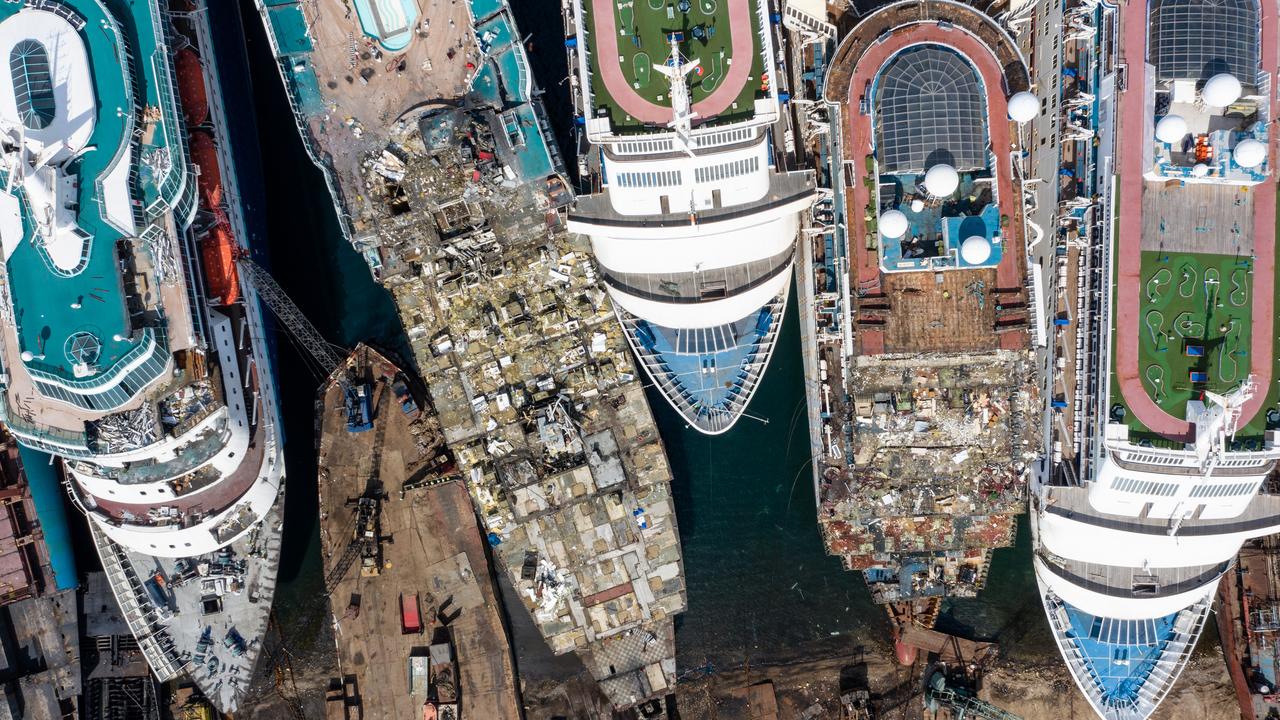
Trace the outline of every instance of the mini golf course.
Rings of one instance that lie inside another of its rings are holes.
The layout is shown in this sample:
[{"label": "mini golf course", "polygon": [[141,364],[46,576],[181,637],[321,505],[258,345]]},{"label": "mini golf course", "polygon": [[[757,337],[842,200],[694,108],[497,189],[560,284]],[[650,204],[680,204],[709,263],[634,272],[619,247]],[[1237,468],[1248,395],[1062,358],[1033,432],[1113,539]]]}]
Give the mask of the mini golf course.
[{"label": "mini golf course", "polygon": [[[668,77],[654,69],[654,65],[667,65],[670,55],[670,35],[679,37],[679,48],[686,62],[697,61],[698,65],[688,78],[692,103],[696,106],[717,91],[725,82],[734,63],[749,63],[750,72],[722,114],[727,119],[739,119],[753,111],[753,100],[767,91],[768,81],[764,76],[760,39],[751,33],[751,51],[748,57],[735,57],[734,26],[730,18],[731,11],[749,10],[751,31],[758,30],[758,0],[586,0],[583,4],[592,51],[592,89],[596,107],[607,109],[616,128],[623,130],[645,124],[643,120],[629,116],[615,98],[631,91],[645,102],[665,108],[670,108],[670,86]],[[605,57],[603,44],[595,35],[598,25],[595,16],[606,8],[612,9],[617,57]],[[612,68],[601,67],[606,63],[616,63],[621,75]],[[610,89],[611,79],[626,86]],[[740,54],[745,45],[739,37],[737,45]]]}]

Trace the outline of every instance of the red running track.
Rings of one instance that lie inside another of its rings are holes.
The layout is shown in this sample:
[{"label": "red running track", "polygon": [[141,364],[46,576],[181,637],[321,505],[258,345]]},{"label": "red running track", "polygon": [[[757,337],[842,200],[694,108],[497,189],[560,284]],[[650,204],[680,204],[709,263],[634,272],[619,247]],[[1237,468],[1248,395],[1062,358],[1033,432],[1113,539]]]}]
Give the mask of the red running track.
[{"label": "red running track", "polygon": [[[618,44],[619,33],[614,10],[616,0],[591,0],[594,29],[594,64],[614,102],[632,118],[648,124],[664,124],[672,121],[672,110],[642,98],[627,80],[617,59],[620,55]],[[747,82],[753,64],[751,60],[754,49],[753,39],[756,34],[751,15],[749,0],[717,0],[727,4],[732,44],[731,57],[738,61],[731,63],[726,77],[710,95],[693,105],[693,109],[699,118],[711,118],[729,109]]]},{"label": "red running track", "polygon": [[[1116,303],[1113,310],[1116,320],[1115,344],[1117,380],[1126,404],[1144,426],[1171,439],[1191,442],[1194,438],[1193,424],[1169,414],[1150,397],[1142,383],[1139,356],[1139,312],[1123,310],[1141,307],[1142,202],[1133,200],[1142,197],[1146,164],[1144,156],[1147,26],[1145,0],[1125,2],[1121,9],[1122,56],[1129,69],[1126,90],[1120,93],[1120,125],[1116,143],[1119,160],[1121,197],[1129,199],[1119,210],[1118,267]],[[1254,260],[1251,353],[1251,371],[1257,384],[1257,392],[1241,411],[1246,422],[1260,411],[1271,387],[1274,321],[1276,184],[1274,166],[1277,155],[1277,132],[1273,129],[1269,137],[1271,170],[1266,181],[1249,189],[1254,195]],[[1277,54],[1277,9],[1275,3],[1262,2],[1262,69],[1274,75],[1280,58]],[[1275,118],[1280,106],[1273,97],[1270,117]]]},{"label": "red running track", "polygon": [[[873,44],[858,60],[850,82],[848,106],[844,110],[846,118],[845,144],[854,151],[845,155],[853,159],[852,200],[847,209],[856,270],[855,289],[870,288],[878,286],[880,274],[879,255],[866,247],[864,210],[869,202],[868,190],[863,181],[866,166],[860,159],[872,153],[872,117],[860,113],[856,104],[867,85],[894,54],[911,45],[926,43],[938,44],[960,51],[978,70],[984,83],[988,106],[988,126],[991,144],[997,165],[995,170],[1001,216],[1018,217],[1015,202],[1022,202],[1014,195],[1010,154],[1012,146],[1002,68],[988,48],[970,34],[958,28],[943,30],[933,23],[915,25],[894,32],[888,40]],[[1004,257],[996,269],[998,287],[1019,287],[1024,281],[1021,245],[1015,248],[1006,238]],[[862,351],[867,354],[882,354],[884,350],[882,332],[869,328],[862,328]],[[1000,342],[1014,342],[1014,335],[1006,333]],[[1014,233],[1014,240],[1021,243],[1021,233]]]}]

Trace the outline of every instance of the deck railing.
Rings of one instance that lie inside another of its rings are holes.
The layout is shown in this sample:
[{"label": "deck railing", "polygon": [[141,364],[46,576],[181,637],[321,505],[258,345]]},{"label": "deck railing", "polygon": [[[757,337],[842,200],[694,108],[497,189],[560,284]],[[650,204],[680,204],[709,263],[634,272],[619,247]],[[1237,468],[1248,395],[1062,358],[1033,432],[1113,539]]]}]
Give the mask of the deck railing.
[{"label": "deck railing", "polygon": [[112,590],[129,627],[138,642],[149,665],[160,680],[165,681],[176,677],[186,671],[190,663],[182,659],[162,622],[167,614],[167,610],[161,611],[152,604],[142,583],[124,551],[90,523],[90,530],[97,550],[109,579]]}]

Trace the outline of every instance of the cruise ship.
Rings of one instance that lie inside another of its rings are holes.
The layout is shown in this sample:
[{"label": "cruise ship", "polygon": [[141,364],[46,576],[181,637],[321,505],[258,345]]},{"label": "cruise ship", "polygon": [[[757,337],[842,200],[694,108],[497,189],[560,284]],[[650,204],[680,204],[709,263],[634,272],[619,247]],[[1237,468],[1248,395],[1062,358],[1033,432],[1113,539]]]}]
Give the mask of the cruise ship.
[{"label": "cruise ship", "polygon": [[1173,687],[1205,625],[1215,590],[1246,539],[1280,531],[1280,500],[1269,482],[1280,459],[1275,296],[1276,191],[1270,123],[1275,116],[1277,6],[1254,1],[1150,0],[1125,4],[1105,15],[1119,46],[1116,66],[1104,68],[1100,81],[1103,208],[1099,286],[1081,285],[1083,337],[1098,339],[1096,347],[1086,343],[1078,361],[1094,355],[1096,364],[1075,404],[1088,427],[1078,461],[1031,494],[1035,571],[1050,627],[1075,682],[1101,718],[1137,720],[1150,716]]},{"label": "cruise ship", "polygon": [[740,419],[761,380],[777,340],[788,299],[801,214],[816,198],[811,173],[780,170],[781,140],[774,135],[781,104],[767,3],[759,1],[684,0],[674,3],[575,0],[566,5],[566,20],[573,93],[584,144],[580,149],[580,172],[592,194],[579,197],[569,216],[569,231],[589,236],[599,270],[633,351],[664,397],[692,427],[709,434],[725,433]]},{"label": "cruise ship", "polygon": [[0,47],[8,61],[8,73],[0,73],[0,129],[5,190],[0,193],[0,234],[5,260],[0,267],[0,414],[17,441],[60,458],[70,499],[84,513],[116,598],[153,671],[161,680],[189,676],[221,711],[236,710],[261,647],[274,588],[282,506],[283,472],[270,360],[256,294],[235,279],[236,237],[245,238],[226,142],[221,90],[211,62],[200,57],[210,47],[202,16],[186,3],[178,10],[159,0],[122,3],[99,0],[31,0],[0,4]]},{"label": "cruise ship", "polygon": [[804,301],[818,319],[807,328],[815,347],[810,395],[818,517],[827,551],[841,558],[846,569],[862,572],[875,602],[884,605],[891,619],[898,659],[912,665],[946,598],[975,597],[985,585],[994,549],[1013,544],[1031,470],[1041,459],[1042,385],[1034,348],[1036,315],[1023,226],[1022,128],[1040,109],[1018,46],[995,20],[971,6],[945,0],[889,4],[862,18],[831,56],[822,93],[829,119],[831,196],[814,211],[821,228],[809,245]]}]

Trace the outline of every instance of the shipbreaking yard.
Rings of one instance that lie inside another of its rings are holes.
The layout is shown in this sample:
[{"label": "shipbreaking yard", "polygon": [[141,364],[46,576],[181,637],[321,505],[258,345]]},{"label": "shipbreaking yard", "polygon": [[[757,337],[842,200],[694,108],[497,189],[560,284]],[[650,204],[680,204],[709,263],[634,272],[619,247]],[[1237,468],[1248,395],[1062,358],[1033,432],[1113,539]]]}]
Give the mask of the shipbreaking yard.
[{"label": "shipbreaking yard", "polygon": [[831,552],[841,555],[847,568],[861,570],[891,562],[892,556],[926,552],[950,562],[936,560],[935,581],[945,577],[936,594],[971,596],[981,585],[982,575],[962,571],[975,560],[970,552],[1012,544],[1016,515],[1022,512],[1029,461],[1036,456],[1034,412],[1038,396],[1031,360],[1021,353],[1001,350],[985,354],[926,355],[910,354],[857,357],[850,362],[848,388],[851,407],[843,409],[854,426],[844,457],[822,469],[820,520]]},{"label": "shipbreaking yard", "polygon": [[[442,431],[496,561],[554,654],[577,652],[612,705],[622,709],[670,693],[676,678],[673,617],[686,607],[684,576],[666,457],[618,322],[587,253],[587,240],[570,237],[564,228],[565,210],[573,198],[561,177],[563,165],[536,95],[515,26],[504,3],[471,2],[481,29],[473,30],[465,2],[428,2],[412,31],[403,62],[384,67],[342,38],[361,29],[336,0],[263,8],[311,150],[329,172],[346,234],[394,299]],[[399,636],[400,619],[364,595],[359,616],[371,644]],[[378,657],[398,678],[407,672],[399,660]],[[392,713],[394,688],[387,687],[386,712]],[[343,537],[326,538],[331,555]],[[472,717],[500,717],[464,709]],[[375,701],[364,687],[366,708]]]},{"label": "shipbreaking yard", "polygon": [[426,703],[443,718],[465,706],[468,717],[519,719],[513,659],[483,543],[468,496],[431,408],[397,367],[367,346],[359,346],[321,389],[319,445],[321,532],[341,677],[332,682],[326,710],[329,718],[399,718],[419,715]]},{"label": "shipbreaking yard", "polygon": [[[409,210],[378,226],[384,283],[393,291],[417,358],[499,562],[554,653],[578,652],[614,705],[624,707],[671,689],[675,675],[672,617],[685,608],[684,581],[666,457],[619,328],[585,251],[563,231],[555,205],[563,192],[558,183],[504,184],[495,161],[480,161],[484,125],[453,122],[453,135],[429,153],[413,135],[393,141],[408,150],[402,182]],[[370,167],[370,187],[386,183],[385,175]],[[436,119],[423,122],[435,131]]]}]

